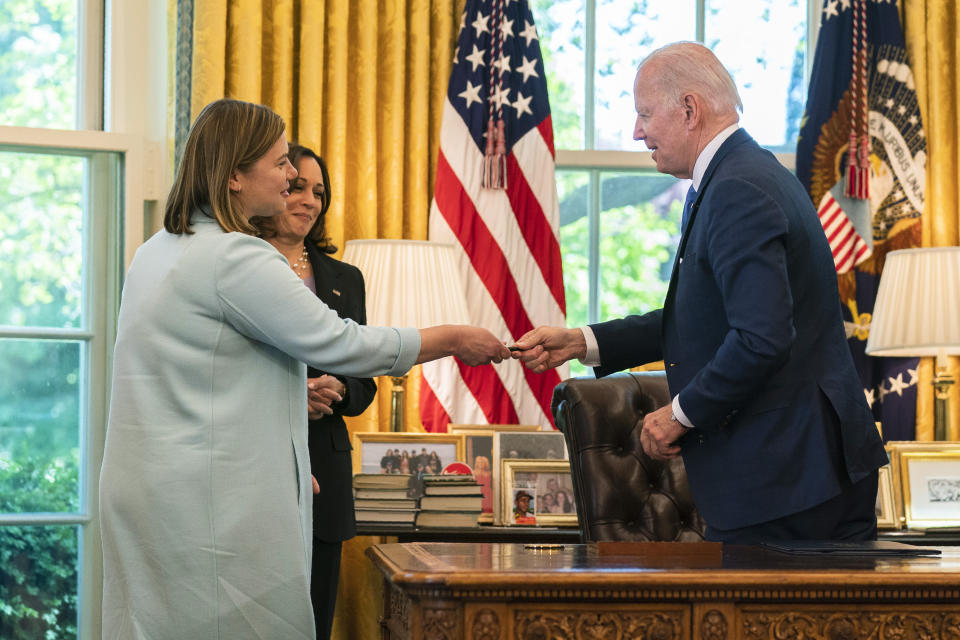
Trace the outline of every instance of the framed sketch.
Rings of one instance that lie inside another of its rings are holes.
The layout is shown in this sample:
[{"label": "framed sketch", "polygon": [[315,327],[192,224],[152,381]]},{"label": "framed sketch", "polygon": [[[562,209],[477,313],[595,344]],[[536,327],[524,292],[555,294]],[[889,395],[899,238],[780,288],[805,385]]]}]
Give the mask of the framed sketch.
[{"label": "framed sketch", "polygon": [[524,432],[539,431],[539,425],[493,424],[451,424],[447,427],[450,433],[462,434],[464,439],[464,460],[473,470],[475,478],[481,487],[483,497],[482,504],[482,511],[478,519],[479,524],[493,524],[494,502],[498,490],[493,481],[493,442],[494,434],[499,431]]},{"label": "framed sketch", "polygon": [[502,480],[499,501],[504,525],[567,526],[574,527],[578,525],[569,460],[540,460],[504,459],[502,465]]},{"label": "framed sketch", "polygon": [[900,529],[900,522],[898,504],[896,498],[894,474],[890,463],[879,469],[879,479],[876,503],[877,529]]},{"label": "framed sketch", "polygon": [[463,461],[463,436],[454,434],[375,432],[356,432],[354,436],[353,465],[354,473],[408,473],[414,475],[425,473],[439,473],[448,464],[455,461]]},{"label": "framed sketch", "polygon": [[[500,475],[502,467],[502,460],[509,459],[536,460],[561,460],[566,461],[568,458],[564,435],[558,431],[541,431],[537,432],[495,432],[493,439],[493,461],[492,468],[493,472],[492,485],[494,489],[494,495],[503,494],[504,486],[500,481]],[[501,517],[500,500],[495,499],[493,519],[496,525],[506,524],[505,518]]]},{"label": "framed sketch", "polygon": [[904,508],[904,517],[908,528],[921,530],[932,527],[960,527],[960,442],[902,442],[896,444],[896,455],[900,473]]}]

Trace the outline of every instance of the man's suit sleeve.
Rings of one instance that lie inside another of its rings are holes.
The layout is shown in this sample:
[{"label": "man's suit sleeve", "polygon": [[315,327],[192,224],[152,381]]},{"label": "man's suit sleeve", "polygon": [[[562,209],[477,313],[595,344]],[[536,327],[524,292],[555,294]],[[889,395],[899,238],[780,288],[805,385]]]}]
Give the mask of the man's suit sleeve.
[{"label": "man's suit sleeve", "polygon": [[595,376],[602,377],[632,367],[654,362],[662,359],[661,336],[661,328],[662,308],[642,315],[633,315],[620,319],[589,325],[598,343],[601,364],[594,368]]}]

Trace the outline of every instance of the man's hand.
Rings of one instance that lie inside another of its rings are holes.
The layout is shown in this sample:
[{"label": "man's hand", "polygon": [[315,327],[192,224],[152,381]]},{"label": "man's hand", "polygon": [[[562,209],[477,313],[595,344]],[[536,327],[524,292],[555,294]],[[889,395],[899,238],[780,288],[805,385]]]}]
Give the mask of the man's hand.
[{"label": "man's hand", "polygon": [[307,380],[308,394],[308,418],[314,420],[333,413],[332,406],[335,402],[341,401],[346,390],[345,385],[333,376],[325,375]]},{"label": "man's hand", "polygon": [[320,488],[317,480],[315,476],[311,474],[312,486],[312,490],[314,495],[319,494],[320,490]]},{"label": "man's hand", "polygon": [[519,359],[529,368],[538,373],[554,368],[574,358],[582,358],[586,356],[586,343],[582,330],[543,326],[532,330],[516,341],[513,357]]},{"label": "man's hand", "polygon": [[681,447],[676,443],[689,429],[676,420],[672,420],[672,406],[669,404],[644,416],[641,437],[641,444],[647,455],[654,459],[664,461],[677,457],[681,451]]}]

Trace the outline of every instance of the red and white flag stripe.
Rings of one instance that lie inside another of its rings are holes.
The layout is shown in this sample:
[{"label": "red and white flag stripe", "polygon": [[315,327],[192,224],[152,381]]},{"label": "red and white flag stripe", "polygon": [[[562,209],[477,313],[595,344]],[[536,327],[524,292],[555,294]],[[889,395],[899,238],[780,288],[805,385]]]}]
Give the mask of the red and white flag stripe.
[{"label": "red and white flag stripe", "polygon": [[821,198],[818,215],[830,245],[834,260],[837,273],[844,273],[852,269],[858,264],[869,258],[872,252],[869,246],[857,232],[852,222],[829,191]]},{"label": "red and white flag stripe", "polygon": [[[443,115],[435,194],[430,216],[429,240],[452,244],[457,247],[471,321],[510,342],[539,325],[564,326],[565,304],[559,244],[559,213],[555,182],[552,125],[549,117],[521,137],[510,151],[507,160],[507,190],[486,189],[480,187],[483,153],[473,144],[469,129],[447,98]],[[445,431],[447,423],[507,423],[538,424],[545,428],[552,426],[550,407],[553,387],[566,375],[566,367],[541,374],[533,373],[515,361],[471,369],[449,358],[423,365],[420,406],[424,426],[431,431]]]}]

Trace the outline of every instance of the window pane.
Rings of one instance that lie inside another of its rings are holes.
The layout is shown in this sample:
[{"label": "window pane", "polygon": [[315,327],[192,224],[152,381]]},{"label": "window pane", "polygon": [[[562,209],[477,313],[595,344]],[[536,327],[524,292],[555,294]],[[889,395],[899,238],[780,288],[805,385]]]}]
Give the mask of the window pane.
[{"label": "window pane", "polygon": [[[560,216],[560,238],[566,305],[566,325],[571,328],[584,326],[588,320],[589,280],[588,273],[589,249],[589,229],[588,206],[589,172],[583,171],[569,171],[557,170],[556,175]],[[575,376],[587,375],[587,370],[578,360],[570,361],[570,375]]]},{"label": "window pane", "polygon": [[0,325],[71,328],[82,327],[83,228],[82,187],[87,161],[83,158],[25,153],[0,152],[0,256]]},{"label": "window pane", "polygon": [[74,128],[76,120],[77,74],[77,0],[3,0],[0,4],[0,125],[60,128]]},{"label": "window pane", "polygon": [[656,174],[622,173],[603,173],[601,178],[599,319],[603,320],[642,313],[663,307],[678,242],[680,219],[689,181]]},{"label": "window pane", "polygon": [[632,139],[636,115],[632,91],[637,66],[646,55],[658,47],[679,40],[693,40],[695,36],[695,0],[597,0],[597,14],[595,96],[596,149],[646,151],[644,146]]},{"label": "window pane", "polygon": [[[74,640],[77,636],[77,526],[0,526],[0,638],[7,640],[35,640],[49,638],[60,640]],[[10,497],[4,485],[4,472],[0,469],[0,496]]]},{"label": "window pane", "polygon": [[806,96],[804,84],[806,9],[806,0],[764,0],[748,3],[737,0],[707,0],[705,31],[706,42],[731,72],[739,89],[744,108],[741,123],[761,145],[785,151],[794,151]]},{"label": "window pane", "polygon": [[79,442],[82,343],[77,341],[2,339],[0,343],[0,476],[8,485],[0,485],[1,512],[30,512],[79,511],[79,502],[77,461]]},{"label": "window pane", "polygon": [[547,78],[548,93],[554,131],[555,149],[584,149],[584,80],[585,76],[584,39],[584,0],[533,0],[530,4],[540,41],[540,46]]}]

